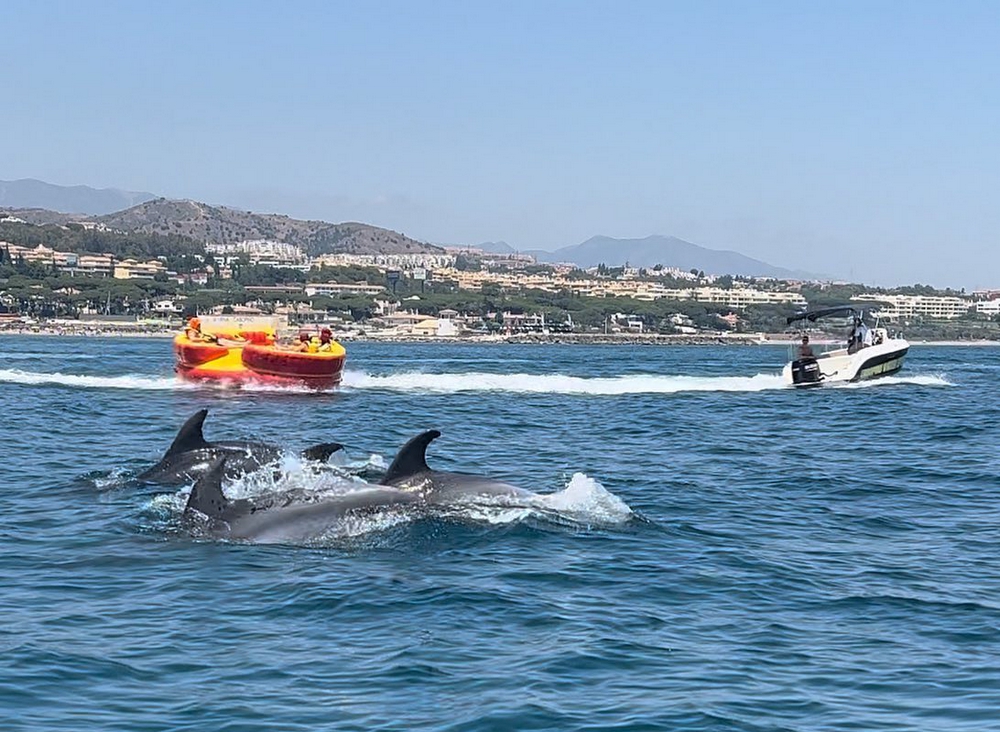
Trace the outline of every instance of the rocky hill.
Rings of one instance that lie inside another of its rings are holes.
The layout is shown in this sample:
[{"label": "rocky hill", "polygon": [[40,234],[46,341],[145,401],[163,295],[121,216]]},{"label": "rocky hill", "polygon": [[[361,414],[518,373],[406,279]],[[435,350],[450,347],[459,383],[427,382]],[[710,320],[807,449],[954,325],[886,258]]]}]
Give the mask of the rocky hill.
[{"label": "rocky hill", "polygon": [[363,223],[350,222],[337,224],[321,221],[305,221],[278,214],[261,214],[187,200],[178,200],[159,198],[110,214],[94,217],[71,214],[61,214],[41,209],[7,209],[6,213],[31,223],[40,224],[91,221],[103,224],[113,230],[154,234],[174,234],[209,243],[235,243],[250,239],[269,239],[299,246],[310,256],[328,253],[374,254],[443,253],[443,249],[411,239],[400,233]]}]

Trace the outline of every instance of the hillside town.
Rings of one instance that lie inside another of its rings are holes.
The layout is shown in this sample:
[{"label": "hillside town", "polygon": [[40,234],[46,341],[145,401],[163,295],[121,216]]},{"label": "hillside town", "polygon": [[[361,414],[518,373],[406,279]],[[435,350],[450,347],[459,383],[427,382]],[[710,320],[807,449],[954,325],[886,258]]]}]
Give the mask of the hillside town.
[{"label": "hillside town", "polygon": [[[143,249],[151,256],[127,256],[137,235],[86,222],[41,228],[9,215],[0,221],[0,328],[21,330],[56,320],[65,329],[93,327],[96,322],[127,324],[148,330],[173,328],[186,315],[275,316],[295,327],[331,326],[343,337],[406,338],[502,337],[523,334],[757,335],[780,331],[785,315],[813,306],[848,301],[866,308],[872,316],[898,328],[934,336],[991,338],[1000,316],[1000,291],[940,292],[925,286],[884,290],[849,283],[736,276],[660,265],[580,268],[570,263],[540,263],[530,254],[492,252],[473,247],[427,247],[427,251],[363,253],[336,251],[310,255],[303,247],[265,237],[234,242],[174,242],[147,234]],[[63,245],[42,243],[55,227],[89,237]],[[118,251],[93,251],[104,236]]]}]

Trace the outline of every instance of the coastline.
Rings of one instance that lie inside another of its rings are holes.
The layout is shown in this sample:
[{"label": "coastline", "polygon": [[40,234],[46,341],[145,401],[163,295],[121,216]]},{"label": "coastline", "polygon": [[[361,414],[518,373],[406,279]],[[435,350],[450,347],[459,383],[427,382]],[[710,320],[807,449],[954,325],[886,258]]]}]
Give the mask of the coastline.
[{"label": "coastline", "polygon": [[[426,343],[455,344],[459,343],[537,345],[718,346],[791,346],[797,343],[797,338],[787,338],[780,334],[693,334],[623,334],[554,333],[550,334],[478,335],[464,337],[454,336],[422,336],[336,334],[336,339],[343,343],[361,342],[374,343]],[[93,323],[81,324],[38,325],[26,327],[21,324],[0,324],[0,336],[82,337],[164,339],[171,339],[179,332],[173,328],[167,329],[157,325]],[[965,347],[1000,347],[1000,341],[982,340],[921,340],[909,342],[911,347],[932,346]],[[813,341],[818,345],[831,345],[835,340],[818,338]]]}]

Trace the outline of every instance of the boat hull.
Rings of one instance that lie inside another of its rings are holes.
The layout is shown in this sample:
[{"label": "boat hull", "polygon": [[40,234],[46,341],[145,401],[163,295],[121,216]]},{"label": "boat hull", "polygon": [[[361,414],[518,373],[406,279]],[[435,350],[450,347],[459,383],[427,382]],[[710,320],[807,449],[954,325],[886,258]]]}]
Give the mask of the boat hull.
[{"label": "boat hull", "polygon": [[182,334],[174,339],[175,371],[181,378],[192,381],[243,382],[297,385],[305,385],[316,388],[326,388],[338,385],[341,381],[346,352],[340,344],[334,343],[332,350],[327,352],[305,353],[283,350],[271,344],[254,343],[223,345],[205,341],[192,341]]},{"label": "boat hull", "polygon": [[787,384],[800,388],[807,388],[831,383],[863,381],[896,374],[902,367],[910,345],[901,338],[887,340],[880,344],[860,349],[852,353],[845,349],[824,353],[814,359],[819,372],[818,377],[807,381],[801,380],[801,361],[794,361],[786,365],[783,371],[783,379]]}]

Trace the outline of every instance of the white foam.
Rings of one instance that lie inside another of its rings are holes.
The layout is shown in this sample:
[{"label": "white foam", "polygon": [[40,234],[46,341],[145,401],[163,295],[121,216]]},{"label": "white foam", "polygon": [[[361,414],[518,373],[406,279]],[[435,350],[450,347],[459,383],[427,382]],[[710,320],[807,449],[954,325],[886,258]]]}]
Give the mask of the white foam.
[{"label": "white foam", "polygon": [[569,483],[563,490],[548,494],[479,496],[439,507],[442,514],[456,520],[467,520],[494,525],[505,525],[535,519],[559,525],[592,526],[614,526],[626,523],[635,515],[630,507],[621,499],[610,492],[598,481],[582,473],[575,473]]},{"label": "white foam", "polygon": [[0,382],[34,385],[44,385],[48,384],[88,388],[125,389],[158,391],[182,388],[196,388],[194,384],[179,382],[175,377],[151,377],[129,374],[118,376],[102,376],[55,373],[45,373],[31,372],[15,369],[0,369]]},{"label": "white foam", "polygon": [[610,492],[599,482],[583,473],[574,473],[566,488],[561,491],[550,494],[540,494],[535,500],[545,508],[573,517],[582,517],[602,523],[618,524],[628,521],[633,515],[632,509],[621,499]]},{"label": "white foam", "polygon": [[499,374],[487,373],[437,374],[410,372],[385,375],[372,375],[355,371],[345,371],[343,386],[349,389],[369,389],[447,393],[488,391],[533,393],[599,395],[618,395],[651,393],[664,394],[683,392],[753,392],[787,388],[780,374],[759,374],[750,377],[728,376],[638,375],[590,378],[557,374]]},{"label": "white foam", "polygon": [[844,383],[836,385],[845,388],[866,388],[879,386],[898,385],[943,386],[947,387],[955,385],[942,374],[916,374],[905,376],[886,376],[875,379],[857,382]]},{"label": "white foam", "polygon": [[255,392],[314,393],[315,389],[302,385],[291,384],[287,385],[240,382],[232,380],[202,381],[196,382],[184,381],[174,376],[165,376],[153,377],[131,374],[116,376],[100,376],[75,374],[34,372],[17,369],[0,369],[0,382],[14,383],[28,385],[57,385],[81,388],[141,390],[149,391],[208,389],[241,390]]}]

